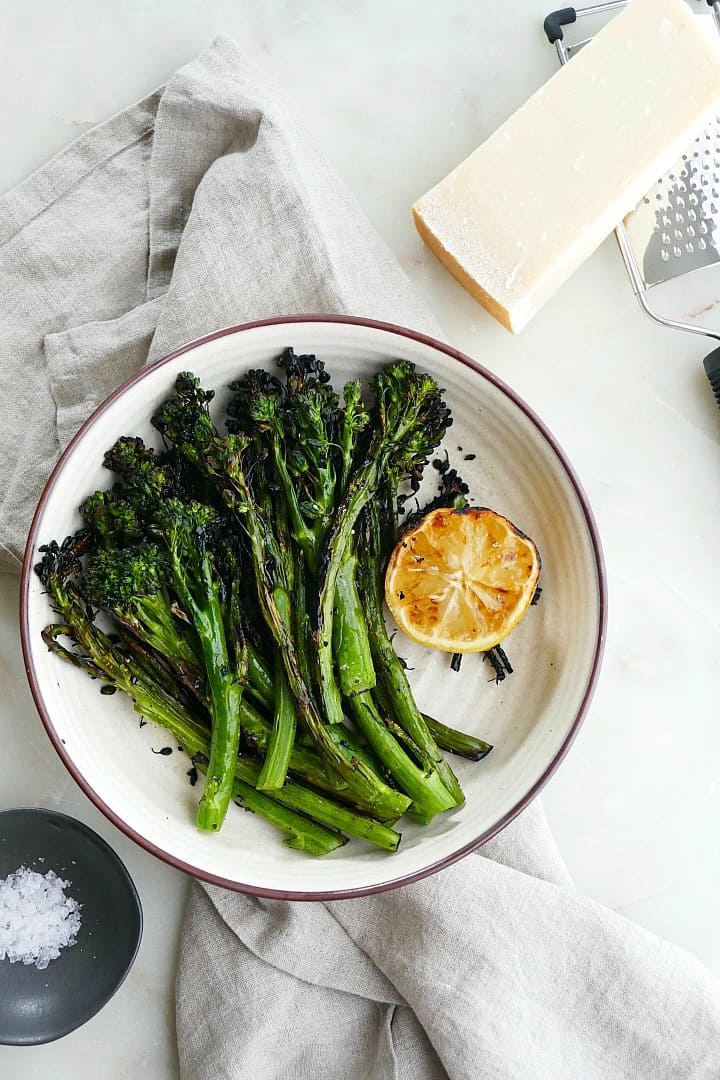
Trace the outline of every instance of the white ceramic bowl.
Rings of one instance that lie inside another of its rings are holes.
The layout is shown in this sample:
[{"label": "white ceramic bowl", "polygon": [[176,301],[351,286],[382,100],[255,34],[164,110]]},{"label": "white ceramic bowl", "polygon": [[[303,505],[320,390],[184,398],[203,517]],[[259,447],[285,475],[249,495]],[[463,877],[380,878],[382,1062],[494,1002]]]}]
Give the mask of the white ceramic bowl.
[{"label": "white ceramic bowl", "polygon": [[[22,639],[27,671],[37,707],[57,752],[82,789],[115,824],[145,848],[174,865],[206,880],[259,895],[299,899],[335,898],[373,892],[414,880],[450,864],[494,835],[527,805],[559,764],[576,733],[597,679],[605,629],[605,582],[599,538],[587,500],[566,457],[541,421],[509,388],[475,362],[443,344],[401,328],[354,319],[317,316],[273,320],[222,331],[187,346],[139,373],[96,410],[68,447],[45,488],[33,522],[25,558],[21,608]],[[354,840],[325,858],[315,859],[286,848],[272,826],[233,807],[219,836],[203,834],[193,826],[199,790],[187,782],[188,759],[176,750],[166,757],[151,753],[174,742],[151,723],[140,729],[137,716],[124,696],[100,697],[98,685],[47,651],[39,635],[53,616],[33,568],[40,544],[66,536],[81,524],[77,508],[85,494],[112,481],[101,465],[104,451],[122,434],[138,435],[157,445],[158,437],[149,419],[158,404],[170,394],[176,373],[190,368],[217,391],[218,412],[228,383],[249,367],[268,366],[290,344],[299,352],[315,352],[326,361],[336,387],[351,377],[367,377],[388,360],[402,356],[432,374],[446,390],[455,421],[444,444],[470,485],[474,502],[498,509],[536,540],[542,556],[542,597],[505,644],[515,673],[498,686],[480,656],[465,656],[460,674],[450,671],[448,655],[420,649],[398,636],[395,643],[410,665],[410,677],[423,710],[492,742],[496,749],[480,764],[452,758],[467,797],[466,805],[423,828],[403,820],[400,850],[389,855]]]}]

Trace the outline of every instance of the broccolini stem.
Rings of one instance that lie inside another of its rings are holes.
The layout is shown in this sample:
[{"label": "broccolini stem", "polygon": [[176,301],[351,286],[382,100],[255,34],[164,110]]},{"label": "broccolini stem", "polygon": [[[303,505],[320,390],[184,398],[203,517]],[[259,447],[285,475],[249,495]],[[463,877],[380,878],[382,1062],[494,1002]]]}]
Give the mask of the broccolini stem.
[{"label": "broccolini stem", "polygon": [[[268,578],[274,560],[268,558],[268,546],[265,535],[267,525],[255,509],[255,505],[237,454],[226,455],[222,471],[209,470],[212,479],[219,482],[220,493],[227,506],[236,513],[248,537],[255,574],[259,604],[265,621],[283,660],[290,689],[295,699],[298,715],[315,744],[331,766],[338,772],[357,806],[368,811],[381,820],[395,820],[407,808],[410,800],[387,786],[359,758],[348,763],[326,731],[326,722],[320,713],[301,672],[298,653],[293,637],[292,628],[277,605],[274,593],[277,583],[269,583]],[[331,671],[325,687],[326,693],[334,682],[331,651],[328,646]],[[339,722],[344,718],[340,709]]]},{"label": "broccolini stem", "polygon": [[312,686],[311,662],[309,652],[308,644],[310,632],[310,622],[307,607],[306,573],[300,564],[301,560],[296,553],[296,562],[294,578],[293,602],[294,612],[293,616],[296,647],[300,672],[306,686]]},{"label": "broccolini stem", "polygon": [[198,551],[198,561],[193,573],[186,568],[173,545],[169,550],[176,586],[197,632],[206,671],[206,686],[212,720],[211,747],[206,784],[198,809],[196,824],[201,830],[216,831],[222,826],[232,794],[235,761],[237,757],[240,736],[239,705],[247,668],[244,651],[232,670],[225,633],[225,626],[219,600],[219,580],[214,574],[209,554],[203,550]]},{"label": "broccolini stem", "polygon": [[351,474],[354,460],[358,447],[359,436],[368,423],[369,417],[362,400],[362,388],[360,380],[352,380],[343,387],[344,406],[339,440],[340,448],[340,463],[337,484],[337,489],[340,495],[344,492]]},{"label": "broccolini stem", "polygon": [[389,715],[393,717],[434,764],[456,805],[462,804],[466,799],[453,771],[441,752],[416,703],[404,669],[389,637],[383,614],[379,554],[379,523],[375,506],[369,504],[365,516],[364,538],[366,542],[366,551],[358,566],[358,584],[373,657]]},{"label": "broccolini stem", "polygon": [[[269,801],[306,814],[325,825],[335,828],[390,851],[396,851],[401,835],[388,826],[340,805],[288,779],[283,788],[265,797],[252,808],[265,817],[263,808]],[[135,707],[142,715],[166,728],[191,756],[208,754],[209,740],[206,732],[182,707],[162,694],[157,694],[140,685]],[[234,777],[254,787],[260,774],[260,765],[240,755],[234,766]]]},{"label": "broccolini stem", "polygon": [[212,726],[211,749],[206,784],[198,809],[197,824],[199,829],[215,831],[222,825],[232,793],[233,768],[238,752],[240,729],[238,705],[242,694],[242,688],[243,670],[239,663],[235,675],[229,675],[229,663],[222,618],[214,618],[211,611],[200,633],[207,674],[207,685],[211,706]]},{"label": "broccolini stem", "polygon": [[189,682],[181,671],[163,655],[156,652],[152,647],[144,644],[120,626],[118,635],[123,647],[154,682],[161,686],[167,693],[179,700],[183,700],[189,695],[204,706],[206,702],[204,684],[198,670],[197,678],[193,682]]},{"label": "broccolini stem", "polygon": [[316,551],[317,539],[315,534],[306,523],[298,504],[297,491],[288,472],[284,452],[279,440],[277,430],[273,428],[270,435],[273,462],[282,487],[289,514],[291,530],[294,538],[304,556],[310,570],[313,574],[316,569]]},{"label": "broccolini stem", "polygon": [[[429,815],[457,804],[441,777],[438,761],[444,766],[444,759],[433,742],[434,756],[427,755],[398,724],[395,730],[379,716],[371,694],[376,682],[365,614],[354,577],[359,562],[354,553],[346,554],[342,561],[337,580],[335,633],[336,645],[335,652],[342,688],[350,703],[356,722],[380,759],[387,767],[401,788],[412,797],[415,811]],[[403,747],[402,742],[423,767],[418,767]],[[358,708],[355,699],[360,697],[364,704]]]},{"label": "broccolini stem", "polygon": [[[288,763],[289,771],[305,779],[316,787],[342,796],[347,786],[333,770],[328,770],[314,751],[299,746],[296,740]],[[376,773],[380,779],[386,780],[387,776],[375,758],[359,745],[344,723],[326,726],[337,748],[350,766],[354,759],[361,760]],[[303,647],[308,638],[308,619],[305,601],[304,575],[295,573],[294,614],[298,658],[305,683],[309,683],[309,660]],[[241,706],[241,727],[255,748],[262,753],[266,753],[270,737],[270,724],[243,699]],[[256,652],[256,671],[250,673],[250,687],[256,680],[272,686],[272,677],[266,661]],[[272,708],[272,694],[263,703]]]},{"label": "broccolini stem", "polygon": [[385,724],[378,712],[370,692],[366,691],[355,695],[349,700],[354,720],[380,759],[385,763],[400,787],[412,798],[412,810],[426,823],[435,815],[456,805],[436,771],[424,771],[414,763]]},{"label": "broccolini stem", "polygon": [[[328,769],[325,762],[314,748],[302,745],[296,741],[290,756],[288,772],[317,788],[349,803],[353,803],[353,797],[346,785],[333,770]],[[351,768],[355,760],[360,760],[382,780],[386,782],[387,776],[373,755],[358,743],[344,724],[340,725],[328,725],[326,729],[338,752]],[[263,757],[270,742],[271,725],[243,698],[240,707],[242,737],[249,748]]]},{"label": "broccolini stem", "polygon": [[[347,841],[345,836],[297,813],[286,805],[282,805],[253,788],[250,784],[236,778],[233,782],[233,799],[250,811],[259,815],[286,834],[285,845],[293,849],[302,851],[315,856],[322,856],[344,845]],[[205,772],[205,766],[197,761],[197,768]]]},{"label": "broccolini stem", "polygon": [[198,656],[195,643],[191,643],[187,635],[189,628],[183,626],[181,622],[173,616],[167,605],[167,599],[163,593],[158,596],[138,597],[135,602],[138,619],[128,623],[129,629],[134,631],[162,654],[172,659],[176,659],[187,665],[197,667],[198,663]]},{"label": "broccolini stem", "polygon": [[335,598],[335,618],[333,626],[333,644],[340,685],[344,696],[349,697],[359,692],[373,689],[377,683],[365,620],[355,580],[357,557],[352,552],[345,555],[338,574]]},{"label": "broccolini stem", "polygon": [[395,486],[402,475],[416,473],[424,464],[430,451],[440,442],[451,421],[449,411],[435,382],[430,376],[418,374],[412,364],[406,361],[395,361],[377,374],[374,381],[377,409],[375,427],[365,459],[354,471],[336,508],[324,543],[318,569],[318,599],[314,637],[321,696],[326,710],[329,703],[328,690],[331,684],[333,619],[337,578],[344,554],[351,546],[352,535],[364,506],[375,496],[387,476],[392,476]]},{"label": "broccolini stem", "polygon": [[334,699],[333,688],[337,689],[334,675],[333,652],[334,617],[336,598],[337,582],[345,553],[349,550],[354,527],[365,504],[376,488],[382,469],[381,461],[369,458],[354,475],[342,500],[337,509],[324,546],[319,566],[316,624],[312,637],[316,659],[318,683],[324,709],[329,721],[334,724],[342,721],[342,708],[338,710]]},{"label": "broccolini stem", "polygon": [[[272,793],[272,799],[320,821],[327,826],[332,826],[347,834],[362,839],[386,850],[395,851],[399,844],[401,836],[398,832],[388,826],[338,804],[292,780],[288,780],[281,790]],[[260,769],[256,763],[242,757],[238,760],[237,775],[252,784],[259,773]]]},{"label": "broccolini stem", "polygon": [[368,767],[362,759],[353,757],[350,762],[340,753],[302,679],[297,663],[297,654],[292,644],[288,630],[277,617],[272,628],[283,657],[290,687],[294,694],[299,714],[317,747],[346,783],[348,796],[362,809],[368,809],[380,820],[393,820],[402,815],[410,801],[402,793],[395,791],[382,782],[374,771]]},{"label": "broccolini stem", "polygon": [[[317,855],[326,854],[345,843],[345,837],[295,812],[293,806],[285,800],[272,799],[255,790],[252,785],[260,769],[254,766],[248,769],[240,758],[233,765],[232,797],[286,833],[288,846]],[[207,775],[209,768],[207,761],[196,761],[199,755],[206,759],[211,750],[210,741],[206,733],[179,704],[147,685],[139,685],[136,689],[135,708],[142,715],[168,730],[196,762],[198,769]]]},{"label": "broccolini stem", "polygon": [[[285,781],[295,739],[296,717],[295,707],[281,658],[276,656],[274,721],[267,747],[264,763],[259,775],[257,786],[260,790],[269,790],[281,788]],[[291,617],[288,610],[287,617]]]},{"label": "broccolini stem", "polygon": [[449,727],[424,713],[423,715],[428,728],[433,735],[438,745],[448,751],[473,761],[483,760],[493,749],[492,745],[471,735]]},{"label": "broccolini stem", "polygon": [[[366,742],[361,745],[359,741],[360,736],[356,733],[352,733],[346,725],[327,725],[327,731],[347,761],[352,762],[353,758],[361,760],[371,769],[375,772],[378,777],[386,782],[391,779],[389,772],[376,757]],[[342,792],[337,789],[327,788],[341,796]],[[323,786],[323,790],[327,789]]]},{"label": "broccolini stem", "polygon": [[49,651],[65,661],[89,674],[92,679],[104,680],[107,676],[105,670],[97,665],[92,659],[73,652],[61,643],[60,638],[67,637],[74,640],[74,628],[67,624],[50,624],[42,630],[42,637]]},{"label": "broccolini stem", "polygon": [[[315,750],[305,746],[301,746],[296,743],[291,752],[289,762],[289,771],[321,790],[342,794],[345,789],[343,782],[328,770],[323,760]],[[239,710],[243,742],[261,756],[265,755],[272,735],[272,723],[265,719],[243,696]]]},{"label": "broccolini stem", "polygon": [[274,682],[271,670],[260,653],[252,643],[248,640],[247,645],[248,669],[248,688],[262,705],[272,709],[274,698]]}]

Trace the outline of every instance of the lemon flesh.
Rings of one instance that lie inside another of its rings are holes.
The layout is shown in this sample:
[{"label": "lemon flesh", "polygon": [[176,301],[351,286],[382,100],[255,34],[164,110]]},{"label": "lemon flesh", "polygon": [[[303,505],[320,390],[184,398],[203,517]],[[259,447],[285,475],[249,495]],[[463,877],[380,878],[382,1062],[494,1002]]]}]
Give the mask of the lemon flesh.
[{"label": "lemon flesh", "polygon": [[411,640],[434,649],[456,653],[482,652],[494,647],[507,637],[526,612],[536,591],[540,570],[540,558],[535,544],[505,517],[487,508],[441,508],[430,513],[396,545],[388,564],[385,581],[386,602],[398,625]]}]

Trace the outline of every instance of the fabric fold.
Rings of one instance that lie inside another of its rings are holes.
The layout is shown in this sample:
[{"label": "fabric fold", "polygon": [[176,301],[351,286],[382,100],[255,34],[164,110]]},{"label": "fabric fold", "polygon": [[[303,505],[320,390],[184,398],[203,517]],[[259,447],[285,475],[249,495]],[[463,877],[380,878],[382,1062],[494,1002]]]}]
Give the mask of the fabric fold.
[{"label": "fabric fold", "polygon": [[90,323],[45,336],[43,345],[48,367],[49,382],[56,409],[56,423],[59,448],[63,449],[88,417],[107,395],[106,386],[109,376],[117,387],[134,375],[145,362],[164,298],[158,297],[112,320]]},{"label": "fabric fold", "polygon": [[156,136],[149,170],[150,198],[148,300],[167,291],[171,279],[177,250],[188,219],[196,190],[212,164],[228,153],[239,153],[251,146],[257,135],[261,114],[257,106],[242,107],[238,100],[239,80],[236,48],[229,39],[218,39],[211,48],[182,68],[171,78],[160,100],[155,125]]},{"label": "fabric fold", "polygon": [[116,154],[125,152],[152,133],[157,107],[162,95],[161,87],[144,99],[84,133],[14,188],[0,197],[0,245],[8,243],[36,217],[50,210],[78,184],[82,184],[89,174],[107,164]]},{"label": "fabric fold", "polygon": [[[199,180],[175,259],[166,305],[150,350],[150,359],[156,359],[187,341],[221,327],[278,315],[321,313],[351,314],[386,320],[437,334],[438,327],[422,308],[403,271],[365,219],[355,201],[306,134],[303,125],[278,88],[223,37],[193,65],[186,66],[182,80],[172,79],[158,115],[179,125],[186,145],[189,130],[208,130],[218,155]],[[176,233],[189,201],[180,192],[192,185],[193,167],[184,165],[184,152],[175,148],[181,154],[180,183],[166,178],[165,205],[173,204],[157,237],[159,267],[162,239]],[[213,95],[207,88],[212,77]]]}]

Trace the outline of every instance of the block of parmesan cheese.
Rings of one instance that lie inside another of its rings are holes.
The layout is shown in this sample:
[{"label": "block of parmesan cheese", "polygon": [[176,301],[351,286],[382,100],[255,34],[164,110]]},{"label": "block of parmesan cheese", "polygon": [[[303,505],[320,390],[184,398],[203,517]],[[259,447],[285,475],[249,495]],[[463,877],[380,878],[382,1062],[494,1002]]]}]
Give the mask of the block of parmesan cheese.
[{"label": "block of parmesan cheese", "polygon": [[471,155],[413,206],[414,221],[422,238],[461,284],[510,330],[517,333],[637,203],[657,179],[673,165],[720,108],[720,45],[699,25],[710,17],[695,16],[684,0],[631,0],[630,4]]}]

